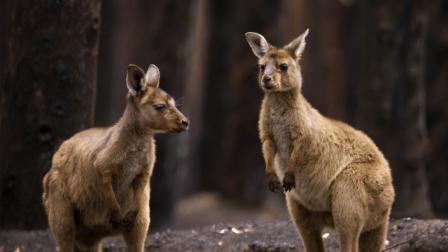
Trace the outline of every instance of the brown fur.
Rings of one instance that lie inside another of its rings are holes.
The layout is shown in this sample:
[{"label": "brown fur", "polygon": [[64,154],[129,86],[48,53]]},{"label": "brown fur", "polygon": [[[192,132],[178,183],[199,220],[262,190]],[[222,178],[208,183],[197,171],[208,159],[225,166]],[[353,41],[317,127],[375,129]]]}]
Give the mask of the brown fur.
[{"label": "brown fur", "polygon": [[159,70],[154,65],[150,66],[146,74],[137,66],[129,65],[127,74],[128,104],[123,116],[114,126],[107,128],[95,128],[83,131],[64,142],[54,156],[51,170],[45,176],[43,184],[44,188],[43,201],[48,216],[49,224],[61,252],[76,251],[101,251],[101,241],[103,237],[122,234],[128,246],[128,251],[139,252],[143,251],[144,241],[150,224],[149,207],[150,188],[149,183],[155,160],[155,147],[153,135],[161,132],[179,133],[188,129],[188,119],[176,109],[173,98],[159,88]]},{"label": "brown fur", "polygon": [[341,251],[347,252],[356,251],[381,251],[384,247],[390,210],[395,197],[389,165],[387,161],[371,139],[363,133],[343,123],[324,117],[308,103],[301,93],[302,78],[298,62],[305,46],[305,39],[309,30],[282,49],[278,49],[271,45],[259,34],[247,32],[246,37],[255,54],[259,58],[260,72],[259,79],[261,87],[265,93],[260,112],[259,128],[269,187],[273,191],[282,184],[285,191],[288,209],[308,252],[324,251],[321,233],[324,227],[334,227],[339,235]]}]

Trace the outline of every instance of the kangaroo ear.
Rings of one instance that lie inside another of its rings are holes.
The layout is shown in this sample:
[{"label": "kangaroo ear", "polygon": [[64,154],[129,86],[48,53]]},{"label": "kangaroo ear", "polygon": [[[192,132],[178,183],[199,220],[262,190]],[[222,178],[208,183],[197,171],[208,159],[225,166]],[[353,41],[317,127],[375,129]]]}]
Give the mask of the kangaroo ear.
[{"label": "kangaroo ear", "polygon": [[141,92],[145,90],[146,88],[145,78],[145,74],[143,70],[139,67],[135,65],[131,64],[129,64],[127,70],[127,74],[126,81],[129,92],[136,98],[138,98]]},{"label": "kangaroo ear", "polygon": [[148,69],[146,73],[145,78],[146,84],[153,87],[158,88],[159,84],[160,76],[160,72],[159,70],[155,65],[151,64]]},{"label": "kangaroo ear", "polygon": [[263,36],[257,33],[249,32],[248,31],[245,35],[246,39],[251,47],[254,53],[258,58],[262,58],[272,47]]},{"label": "kangaroo ear", "polygon": [[297,59],[301,59],[300,58],[304,50],[306,44],[305,39],[308,34],[309,30],[308,28],[304,33],[290,43],[284,48],[291,51],[296,55]]}]

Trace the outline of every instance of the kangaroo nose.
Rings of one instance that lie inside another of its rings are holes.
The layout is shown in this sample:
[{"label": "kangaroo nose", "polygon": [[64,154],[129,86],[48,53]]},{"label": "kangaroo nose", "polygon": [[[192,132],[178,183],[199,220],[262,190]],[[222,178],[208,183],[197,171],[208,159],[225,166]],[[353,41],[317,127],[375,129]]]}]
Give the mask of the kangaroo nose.
[{"label": "kangaroo nose", "polygon": [[182,119],[181,122],[182,125],[186,127],[190,124],[189,123],[188,120]]},{"label": "kangaroo nose", "polygon": [[264,83],[267,84],[273,79],[271,77],[267,77],[264,79]]}]

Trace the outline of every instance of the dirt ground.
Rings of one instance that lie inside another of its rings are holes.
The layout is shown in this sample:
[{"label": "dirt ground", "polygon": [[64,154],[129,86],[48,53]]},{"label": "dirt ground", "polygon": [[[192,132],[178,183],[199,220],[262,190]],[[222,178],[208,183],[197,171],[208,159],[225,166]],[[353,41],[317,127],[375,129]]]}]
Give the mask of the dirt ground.
[{"label": "dirt ground", "polygon": [[[175,212],[173,229],[149,233],[145,243],[145,251],[192,251],[241,251],[272,252],[305,251],[294,227],[288,216],[281,198],[277,197],[272,198],[262,205],[256,208],[244,207],[211,193],[206,193],[192,196],[180,202]],[[420,251],[443,251],[448,252],[448,220],[422,220],[406,218],[404,219],[392,219],[390,223],[387,241],[387,251],[395,252]],[[57,251],[50,230],[32,231],[0,231],[0,252],[42,251]],[[119,237],[114,237],[103,240],[103,252],[127,251],[123,239]],[[339,251],[338,238],[334,231],[326,230],[323,233],[325,247],[327,252]]]}]

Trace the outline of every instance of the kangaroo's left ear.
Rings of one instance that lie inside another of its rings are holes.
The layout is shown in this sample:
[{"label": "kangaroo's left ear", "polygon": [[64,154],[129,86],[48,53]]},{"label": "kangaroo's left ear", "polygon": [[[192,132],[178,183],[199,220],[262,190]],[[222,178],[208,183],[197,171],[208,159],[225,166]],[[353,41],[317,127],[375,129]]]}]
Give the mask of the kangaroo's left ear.
[{"label": "kangaroo's left ear", "polygon": [[151,64],[148,69],[146,73],[145,78],[146,84],[153,87],[158,88],[159,84],[160,76],[160,72],[159,70],[155,65]]},{"label": "kangaroo's left ear", "polygon": [[298,59],[300,59],[303,52],[306,44],[305,39],[308,34],[309,30],[308,28],[306,31],[297,38],[291,42],[291,43],[286,46],[285,45],[285,49],[292,51],[297,58]]},{"label": "kangaroo's left ear", "polygon": [[141,92],[145,90],[146,88],[145,78],[145,74],[143,70],[139,67],[135,65],[131,64],[127,67],[127,72],[126,81],[129,92],[136,98],[140,97]]},{"label": "kangaroo's left ear", "polygon": [[258,58],[262,58],[272,47],[262,35],[257,33],[251,32],[247,32],[245,35],[246,39],[248,42],[253,51],[253,52]]}]

